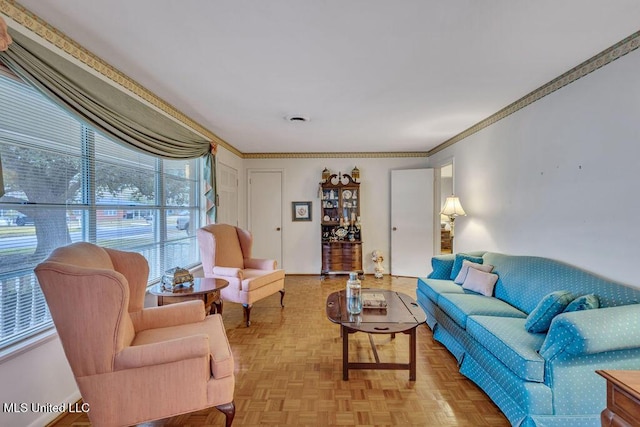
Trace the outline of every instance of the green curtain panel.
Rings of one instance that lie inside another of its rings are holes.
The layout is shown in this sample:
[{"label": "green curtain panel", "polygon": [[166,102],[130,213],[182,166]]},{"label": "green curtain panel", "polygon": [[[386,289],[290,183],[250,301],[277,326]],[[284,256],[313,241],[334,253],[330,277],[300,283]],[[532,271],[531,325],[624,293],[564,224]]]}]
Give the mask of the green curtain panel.
[{"label": "green curtain panel", "polygon": [[[9,30],[13,42],[6,51],[0,52],[0,61],[21,78],[79,119],[106,136],[143,152],[168,159],[187,159],[203,157],[205,164],[205,187],[211,187],[215,191],[215,153],[209,141],[143,103],[36,42],[17,32]],[[212,200],[215,205],[215,192]]]},{"label": "green curtain panel", "polygon": [[[216,160],[215,155],[211,154],[205,158],[204,174],[206,181],[205,195],[206,201],[206,212],[209,223],[217,223],[217,192],[215,176],[216,176]],[[216,149],[216,145],[212,145],[211,152],[215,153]]]}]

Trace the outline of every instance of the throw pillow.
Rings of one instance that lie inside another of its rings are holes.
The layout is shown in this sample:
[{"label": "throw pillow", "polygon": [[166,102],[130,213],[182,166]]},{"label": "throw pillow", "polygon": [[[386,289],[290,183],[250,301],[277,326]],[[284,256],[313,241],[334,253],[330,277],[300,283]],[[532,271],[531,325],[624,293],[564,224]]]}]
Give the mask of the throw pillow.
[{"label": "throw pillow", "polygon": [[463,284],[466,278],[469,268],[473,268],[484,272],[491,273],[494,267],[493,265],[487,264],[481,264],[475,263],[465,259],[463,260],[462,267],[459,273],[453,281],[457,284]]},{"label": "throw pillow", "polygon": [[442,255],[438,256],[435,256],[431,258],[432,272],[428,276],[428,278],[437,279],[450,279],[451,272],[454,264],[455,257],[452,255]]},{"label": "throw pillow", "polygon": [[581,310],[595,309],[599,308],[599,299],[596,295],[592,294],[588,294],[576,298],[572,301],[569,304],[565,309],[564,312],[583,311]]},{"label": "throw pillow", "polygon": [[537,333],[545,332],[549,329],[551,322],[555,316],[563,312],[565,309],[573,299],[573,295],[569,291],[564,290],[553,292],[545,296],[528,316],[525,323],[525,328],[528,332]]},{"label": "throw pillow", "polygon": [[476,292],[486,296],[492,296],[494,288],[498,278],[498,274],[489,273],[472,268],[469,268],[467,275],[462,285],[462,288]]},{"label": "throw pillow", "polygon": [[482,264],[484,259],[480,256],[474,256],[462,253],[455,254],[455,259],[449,279],[454,280],[460,272],[464,260],[468,260],[475,263]]}]

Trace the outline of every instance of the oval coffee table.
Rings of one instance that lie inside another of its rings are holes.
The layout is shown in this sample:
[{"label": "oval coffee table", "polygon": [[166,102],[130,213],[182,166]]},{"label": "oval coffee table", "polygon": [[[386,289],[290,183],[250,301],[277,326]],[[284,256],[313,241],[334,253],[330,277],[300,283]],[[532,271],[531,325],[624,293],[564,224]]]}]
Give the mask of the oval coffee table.
[{"label": "oval coffee table", "polygon": [[228,281],[216,278],[194,278],[193,286],[182,286],[176,287],[173,291],[163,288],[162,284],[155,285],[150,289],[150,293],[157,296],[158,300],[158,306],[182,302],[190,300],[202,300],[211,314],[218,313],[222,314],[223,303],[220,297],[220,290],[228,286]]},{"label": "oval coffee table", "polygon": [[[326,313],[329,320],[340,325],[343,342],[343,380],[348,380],[349,369],[409,370],[409,380],[416,381],[416,327],[426,322],[426,315],[417,302],[407,295],[397,292],[388,290],[363,288],[362,292],[364,299],[369,293],[383,294],[387,304],[386,309],[372,308],[364,308],[359,315],[352,315],[347,312],[345,294],[344,290],[332,293],[328,296],[326,306]],[[394,338],[396,333],[408,334],[410,338],[409,347],[410,358],[409,363],[381,363],[371,334],[389,334]],[[358,332],[368,333],[376,362],[349,362],[349,356],[348,335]]]}]

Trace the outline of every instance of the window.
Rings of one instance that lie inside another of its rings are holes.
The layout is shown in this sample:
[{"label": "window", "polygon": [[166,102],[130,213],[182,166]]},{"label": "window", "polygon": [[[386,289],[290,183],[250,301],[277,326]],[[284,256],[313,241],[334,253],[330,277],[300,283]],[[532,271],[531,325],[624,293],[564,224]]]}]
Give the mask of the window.
[{"label": "window", "polygon": [[32,269],[55,248],[72,242],[87,241],[103,246],[138,252],[149,261],[151,282],[158,280],[166,269],[177,266],[188,267],[199,264],[199,252],[193,231],[199,226],[199,160],[165,160],[135,151],[108,139],[88,128],[25,84],[0,74],[0,153],[6,193],[0,200],[0,350],[52,326],[50,314]]}]

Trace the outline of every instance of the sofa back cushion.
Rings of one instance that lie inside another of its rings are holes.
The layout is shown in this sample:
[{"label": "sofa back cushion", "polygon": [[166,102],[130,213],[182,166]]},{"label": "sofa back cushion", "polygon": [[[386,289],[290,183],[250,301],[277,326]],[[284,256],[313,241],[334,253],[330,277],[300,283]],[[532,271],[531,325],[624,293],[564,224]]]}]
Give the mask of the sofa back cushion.
[{"label": "sofa back cushion", "polygon": [[530,313],[547,294],[560,289],[569,291],[575,295],[594,294],[598,296],[601,308],[631,304],[640,302],[640,290],[629,286],[603,278],[587,271],[553,259],[530,256],[517,256],[488,252],[483,255],[485,264],[490,264],[494,266],[493,273],[497,273],[499,277],[495,287],[494,296],[505,301],[526,313]]}]

